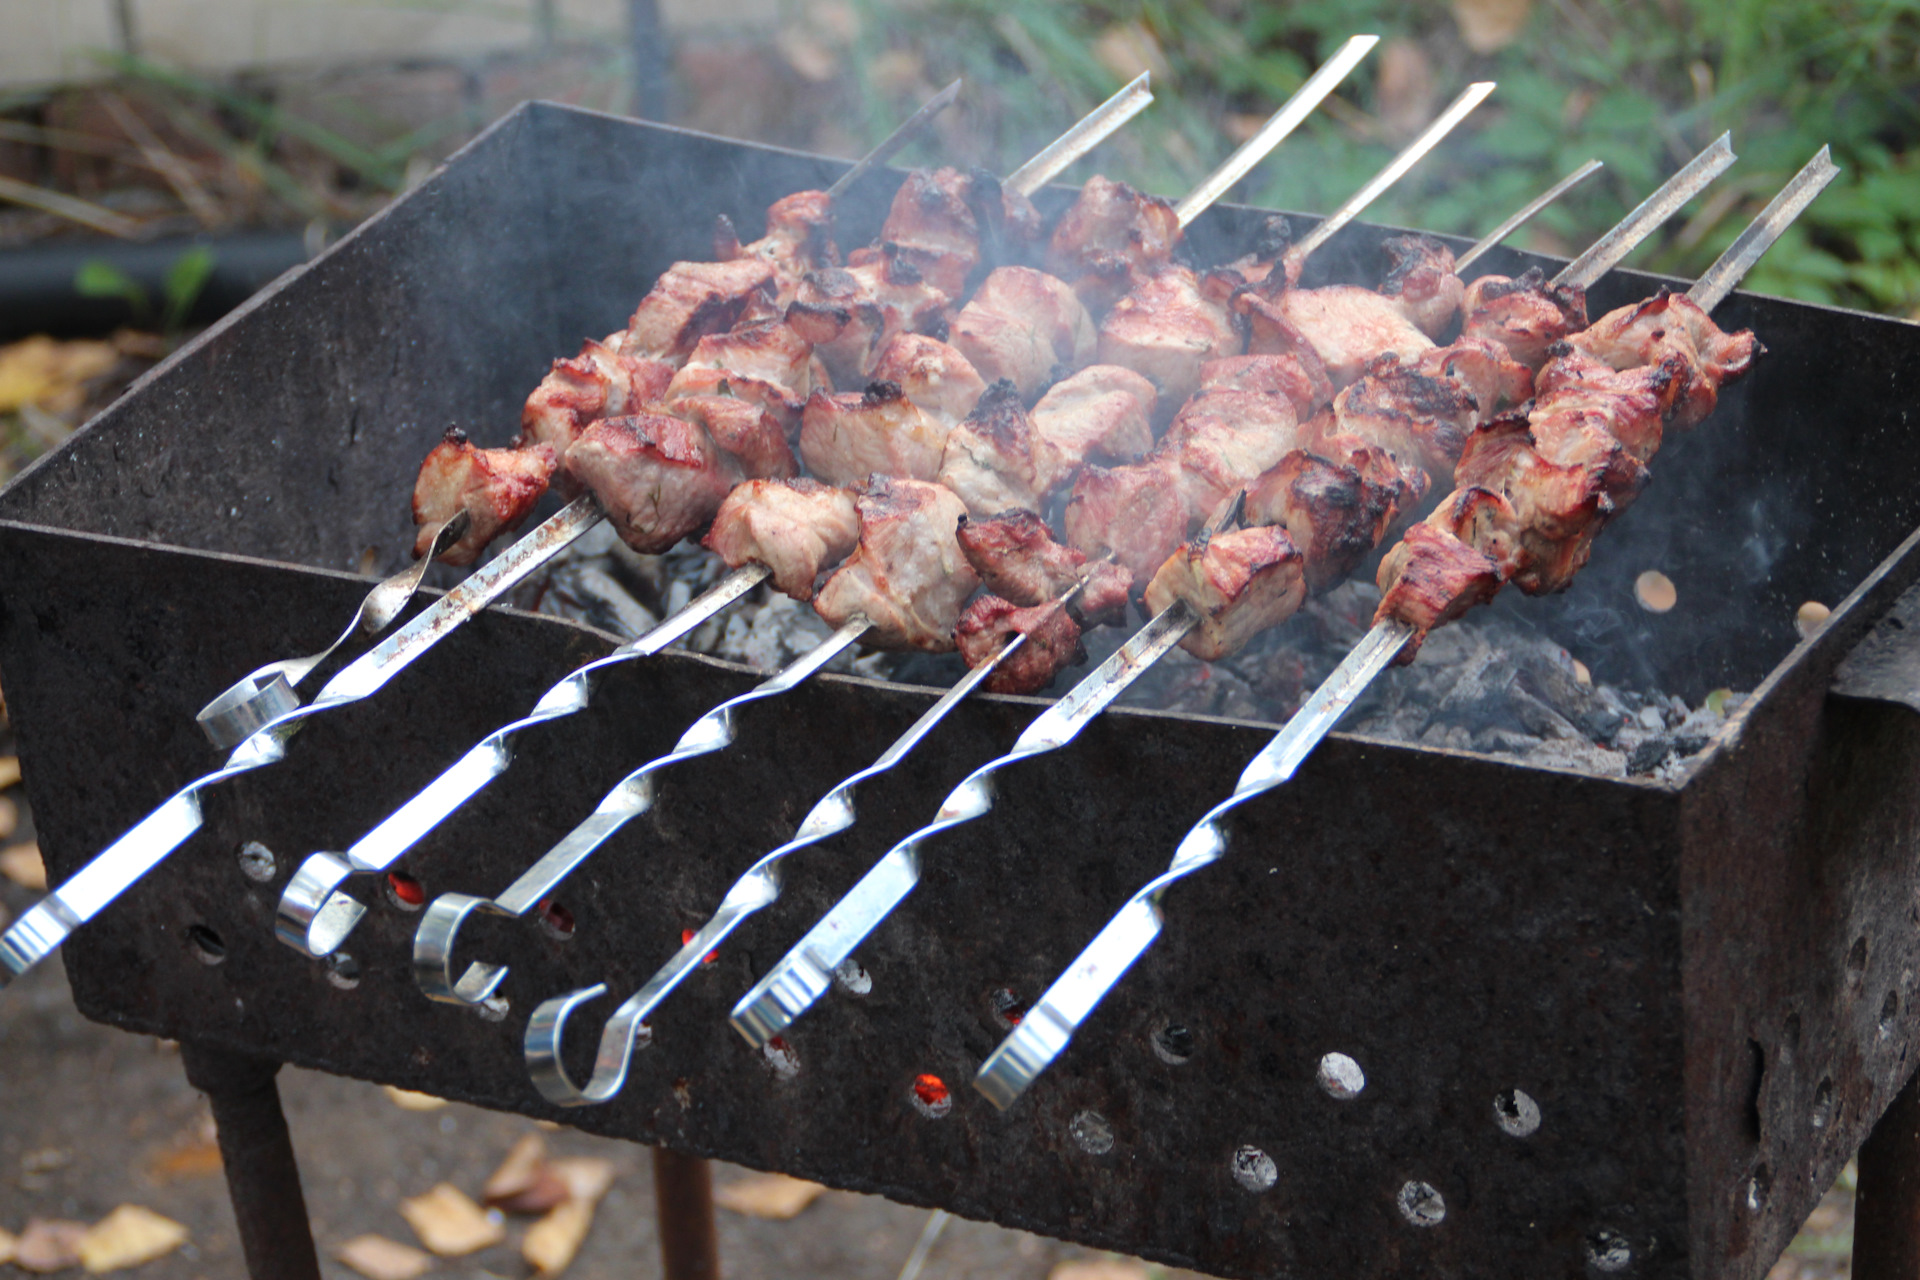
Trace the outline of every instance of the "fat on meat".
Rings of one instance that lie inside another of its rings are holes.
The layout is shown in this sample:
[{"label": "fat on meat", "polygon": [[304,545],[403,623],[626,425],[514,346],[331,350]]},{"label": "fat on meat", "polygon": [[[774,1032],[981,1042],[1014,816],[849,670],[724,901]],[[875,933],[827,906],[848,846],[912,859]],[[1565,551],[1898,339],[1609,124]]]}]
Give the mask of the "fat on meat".
[{"label": "fat on meat", "polygon": [[1085,583],[1068,606],[1085,626],[1123,622],[1133,577],[1124,567],[1107,560],[1091,560],[1078,550],[1055,541],[1046,523],[1031,510],[1012,510],[982,519],[970,518],[962,522],[956,534],[963,553],[989,592],[1022,606],[1034,606],[1058,599],[1078,583]]},{"label": "fat on meat", "polygon": [[874,474],[929,481],[937,478],[951,429],[905,396],[897,383],[873,381],[862,393],[813,394],[803,410],[799,446],[800,457],[811,474],[835,485],[857,486]]},{"label": "fat on meat", "polygon": [[1019,648],[1002,660],[984,682],[990,692],[1031,695],[1047,688],[1063,668],[1085,661],[1081,630],[1067,609],[1051,601],[1026,608],[994,595],[982,595],[966,608],[957,622],[955,637],[960,654],[970,668],[980,667],[1016,634],[1026,638]]},{"label": "fat on meat", "polygon": [[1072,290],[1057,278],[1031,268],[1014,266],[995,269],[951,324],[950,341],[989,383],[1004,378],[1014,382],[1027,402],[1035,400],[1049,383],[1092,362],[1098,340],[1091,318]]},{"label": "fat on meat", "polygon": [[639,414],[601,420],[593,425],[568,449],[563,462],[576,481],[593,491],[616,533],[632,548],[643,553],[659,554],[709,524],[729,490],[742,479],[738,465],[694,422],[661,414]]},{"label": "fat on meat", "polygon": [[1154,574],[1145,591],[1146,608],[1156,614],[1183,599],[1198,617],[1198,624],[1181,642],[1182,647],[1201,660],[1214,661],[1238,652],[1255,635],[1290,618],[1304,602],[1306,591],[1301,554],[1284,529],[1266,526],[1231,531],[1193,540],[1170,555]]},{"label": "fat on meat", "polygon": [[1243,353],[1245,334],[1227,304],[1239,282],[1230,272],[1210,272],[1203,275],[1183,266],[1169,266],[1118,301],[1099,324],[1097,358],[1101,363],[1123,366],[1143,374],[1157,386],[1161,404],[1171,410],[1185,402],[1200,387],[1202,367],[1209,361]]},{"label": "fat on meat", "polygon": [[722,502],[702,544],[734,569],[753,562],[771,569],[774,588],[803,603],[812,600],[818,575],[845,559],[858,541],[859,521],[853,492],[805,478],[751,479],[735,487]]},{"label": "fat on meat", "polygon": [[417,475],[412,501],[413,517],[418,530],[413,556],[424,556],[432,545],[432,528],[465,510],[471,518],[466,533],[440,554],[440,561],[457,566],[472,564],[482,550],[501,534],[519,526],[545,492],[557,465],[555,452],[543,443],[505,449],[483,449],[472,446],[463,430],[448,428],[441,441],[426,456]]},{"label": "fat on meat", "polygon": [[857,500],[860,530],[856,551],[826,580],[815,602],[816,611],[833,627],[843,626],[856,614],[864,614],[873,625],[862,642],[876,648],[950,652],[956,647],[953,633],[964,603],[980,583],[960,548],[955,533],[966,508],[959,498],[938,484],[895,478],[877,478]]}]

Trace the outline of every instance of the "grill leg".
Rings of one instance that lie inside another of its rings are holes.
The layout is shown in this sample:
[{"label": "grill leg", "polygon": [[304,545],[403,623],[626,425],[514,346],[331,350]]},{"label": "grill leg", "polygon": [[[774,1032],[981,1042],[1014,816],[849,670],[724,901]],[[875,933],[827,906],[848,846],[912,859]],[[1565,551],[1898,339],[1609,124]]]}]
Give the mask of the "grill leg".
[{"label": "grill leg", "polygon": [[235,1217],[251,1280],[321,1280],[296,1162],[275,1079],[281,1064],[183,1040],[180,1050],[188,1081],[209,1097]]},{"label": "grill leg", "polygon": [[681,1154],[660,1146],[653,1151],[657,1218],[665,1280],[719,1280],[720,1271],[709,1162],[703,1158]]},{"label": "grill leg", "polygon": [[1859,1151],[1852,1273],[1854,1280],[1907,1280],[1920,1274],[1920,1074],[1908,1079]]}]

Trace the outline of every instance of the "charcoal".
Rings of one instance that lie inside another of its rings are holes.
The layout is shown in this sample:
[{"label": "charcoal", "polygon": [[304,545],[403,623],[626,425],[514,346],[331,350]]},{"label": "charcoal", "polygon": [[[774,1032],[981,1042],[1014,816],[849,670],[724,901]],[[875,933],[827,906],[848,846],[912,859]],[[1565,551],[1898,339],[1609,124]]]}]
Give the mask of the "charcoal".
[{"label": "charcoal", "polygon": [[1656,737],[1648,740],[1633,750],[1627,760],[1627,771],[1634,775],[1648,774],[1654,772],[1674,754],[1675,744],[1671,738]]}]

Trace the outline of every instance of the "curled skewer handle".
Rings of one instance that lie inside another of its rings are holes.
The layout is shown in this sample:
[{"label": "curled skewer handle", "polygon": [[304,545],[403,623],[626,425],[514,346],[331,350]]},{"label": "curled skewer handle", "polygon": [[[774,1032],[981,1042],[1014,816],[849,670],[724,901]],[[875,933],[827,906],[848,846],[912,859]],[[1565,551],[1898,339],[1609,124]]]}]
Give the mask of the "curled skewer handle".
[{"label": "curled skewer handle", "polygon": [[309,717],[372,695],[466,619],[509,590],[562,547],[581,536],[603,518],[595,501],[586,496],[573,502],[472,575],[396,632],[335,675],[309,703],[267,723],[237,746],[223,767],[189,783],[14,923],[0,940],[0,986],[48,956],[79,926],[119,896],[198,829],[203,819],[197,793],[226,779],[283,760],[288,740]]},{"label": "curled skewer handle", "polygon": [[435,557],[464,535],[470,524],[470,514],[464,510],[436,527],[426,552],[404,570],[380,582],[370,590],[343,631],[327,648],[306,657],[281,660],[258,668],[218,695],[197,713],[196,721],[213,746],[221,750],[231,749],[273,720],[298,707],[297,685],[356,633],[375,635],[388,628],[414,594]]},{"label": "curled skewer handle", "polygon": [[452,974],[453,954],[461,924],[474,911],[519,918],[550,896],[564,879],[621,828],[650,809],[655,796],[654,776],[676,763],[720,751],[736,740],[735,712],[747,704],[782,694],[797,686],[858,641],[872,625],[865,617],[857,614],[832,635],[771,678],[710,710],[685,731],[673,750],[628,774],[603,798],[595,810],[495,899],[470,899],[465,895],[443,895],[430,903],[415,934],[413,971],[425,995],[445,1003],[474,1004],[467,994],[484,983],[489,994],[507,972],[504,966],[471,965],[457,981]]},{"label": "curled skewer handle", "polygon": [[1222,820],[1228,812],[1249,799],[1284,783],[1411,637],[1412,628],[1391,619],[1377,624],[1275,737],[1243,770],[1233,795],[1209,811],[1183,838],[1168,869],[1137,891],[1044,994],[981,1067],[973,1084],[1000,1109],[1010,1106],[1065,1047],[1083,1021],[1159,935],[1162,923],[1160,900],[1168,886],[1224,855],[1227,837]]},{"label": "curled skewer handle", "polygon": [[730,1022],[750,1044],[760,1047],[795,1021],[829,988],[832,973],[918,884],[920,847],[933,836],[987,813],[994,805],[993,775],[1012,763],[1065,746],[1124,690],[1198,623],[1185,601],[1178,601],[1153,619],[1063,697],[1033,721],[1008,753],[976,769],[947,796],[934,820],[893,847],[734,1007]]},{"label": "curled skewer handle", "polygon": [[317,852],[305,860],[284,891],[276,911],[275,932],[279,940],[313,958],[323,957],[340,947],[366,913],[365,906],[337,890],[352,874],[381,873],[512,764],[512,740],[525,728],[572,715],[590,705],[594,676],[607,668],[658,653],[673,644],[763,581],[771,571],[756,564],[736,569],[667,620],[612,653],[576,669],[546,692],[528,715],[496,729],[344,853]]}]

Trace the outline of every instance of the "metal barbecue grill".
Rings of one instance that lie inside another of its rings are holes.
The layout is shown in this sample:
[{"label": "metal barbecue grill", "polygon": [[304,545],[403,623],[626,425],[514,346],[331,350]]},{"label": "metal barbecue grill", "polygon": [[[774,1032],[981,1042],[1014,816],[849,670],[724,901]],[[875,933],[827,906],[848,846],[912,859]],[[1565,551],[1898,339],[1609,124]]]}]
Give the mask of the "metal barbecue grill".
[{"label": "metal barbecue grill", "polygon": [[[1003,1114],[965,1085],[1009,1025],[1265,744],[1272,727],[1122,708],[1005,780],[996,810],[942,840],[919,893],[858,952],[867,983],[837,990],[769,1059],[727,1027],[730,1005],[894,842],[921,824],[967,771],[1007,749],[1040,704],[978,695],[861,798],[861,823],[793,861],[784,894],[658,1013],[624,1091],[603,1107],[546,1105],[527,1078],[520,1033],[539,999],[604,980],[615,994],[577,1012],[570,1074],[585,1079],[598,1021],[678,947],[739,873],[913,721],[938,691],[842,676],[819,677],[771,708],[743,707],[737,746],[659,777],[656,805],[563,887],[571,938],[475,916],[472,951],[511,962],[504,1021],[424,999],[408,967],[416,913],[383,901],[331,961],[308,961],[272,939],[274,903],[302,857],[350,841],[567,671],[617,643],[583,626],[496,608],[460,630],[376,697],[317,720],[290,743],[287,763],[208,792],[206,829],[67,944],[74,998],[90,1018],[184,1041],[233,1143],[246,1060],[299,1063],[1227,1275],[1761,1277],[1911,1073],[1920,985],[1920,735],[1900,661],[1920,634],[1920,461],[1907,420],[1920,394],[1920,326],[1801,304],[1736,296],[1716,318],[1757,330],[1771,351],[1704,429],[1671,443],[1655,485],[1607,537],[1573,593],[1511,605],[1610,678],[1698,698],[1715,686],[1759,690],[1675,783],[1602,777],[1336,734],[1288,787],[1241,810],[1232,855],[1173,895],[1166,934],[1023,1101]],[[354,567],[371,546],[385,572],[405,564],[414,469],[450,421],[498,444],[552,357],[616,326],[669,261],[704,256],[716,213],[752,228],[774,198],[832,180],[835,161],[536,104],[498,124],[413,194],[219,324],[0,496],[0,657],[49,873],[62,878],[216,758],[193,722],[203,700],[268,658],[324,645],[366,590]],[[609,676],[588,713],[524,732],[515,766],[404,860],[427,893],[498,891],[637,763],[663,754],[698,715],[757,682],[742,666],[671,652]],[[1311,277],[1364,280],[1386,228],[1353,224],[1315,262]],[[877,172],[842,202],[842,242],[861,243],[878,226],[898,173]],[[1237,252],[1263,212],[1222,205],[1192,229],[1199,254]],[[1633,608],[1632,578],[1656,566],[1680,585],[1680,607],[1658,616]],[[1594,291],[1595,316],[1661,282],[1618,271]],[[1808,598],[1839,606],[1811,641],[1797,642],[1793,610]],[[950,1108],[915,1105],[921,1075],[945,1082]],[[1513,272],[1537,260],[1498,250],[1489,268]],[[276,1114],[256,1072],[253,1116]]]}]

